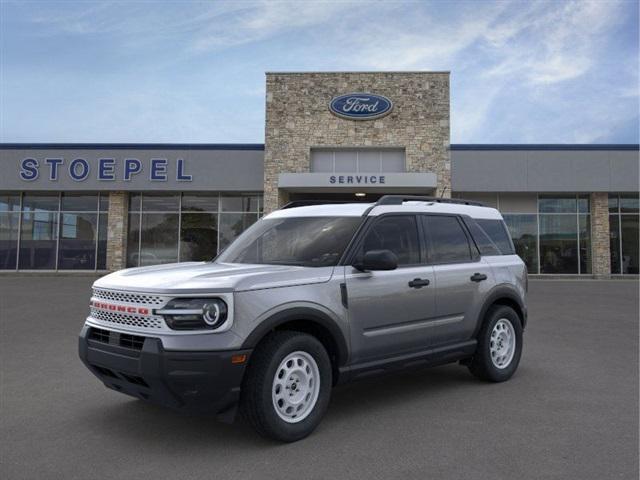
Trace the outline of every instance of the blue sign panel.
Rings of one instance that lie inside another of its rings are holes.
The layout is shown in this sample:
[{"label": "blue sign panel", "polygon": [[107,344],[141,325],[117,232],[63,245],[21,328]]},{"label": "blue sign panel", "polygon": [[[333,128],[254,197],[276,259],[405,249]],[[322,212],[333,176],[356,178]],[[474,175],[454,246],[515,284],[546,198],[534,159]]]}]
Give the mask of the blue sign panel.
[{"label": "blue sign panel", "polygon": [[386,97],[379,95],[367,93],[351,93],[335,97],[331,101],[329,105],[330,111],[334,114],[340,117],[355,120],[369,120],[381,117],[390,113],[393,107],[391,100]]}]

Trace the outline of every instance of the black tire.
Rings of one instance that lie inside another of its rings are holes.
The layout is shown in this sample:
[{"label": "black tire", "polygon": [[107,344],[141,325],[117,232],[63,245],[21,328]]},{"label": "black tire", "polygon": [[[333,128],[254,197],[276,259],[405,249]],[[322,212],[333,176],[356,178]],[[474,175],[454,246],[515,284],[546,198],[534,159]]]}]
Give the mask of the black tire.
[{"label": "black tire", "polygon": [[[241,411],[253,428],[262,436],[284,442],[293,442],[306,437],[317,427],[325,413],[329,403],[332,385],[332,366],[327,352],[321,343],[313,336],[295,331],[281,331],[272,333],[259,344],[252,355],[241,393]],[[315,404],[304,419],[295,423],[289,423],[281,418],[277,412],[272,395],[273,382],[279,366],[284,359],[293,352],[303,352],[311,356],[317,365],[320,379],[318,396]]]},{"label": "black tire", "polygon": [[[469,364],[469,369],[473,375],[483,380],[494,382],[502,382],[510,379],[517,369],[522,354],[523,340],[521,320],[516,312],[510,307],[501,305],[497,305],[490,308],[485,316],[485,320],[478,336],[478,343],[477,350]],[[516,343],[512,359],[502,368],[497,367],[492,360],[492,333],[496,324],[501,320],[505,320],[511,324],[515,333]]]}]

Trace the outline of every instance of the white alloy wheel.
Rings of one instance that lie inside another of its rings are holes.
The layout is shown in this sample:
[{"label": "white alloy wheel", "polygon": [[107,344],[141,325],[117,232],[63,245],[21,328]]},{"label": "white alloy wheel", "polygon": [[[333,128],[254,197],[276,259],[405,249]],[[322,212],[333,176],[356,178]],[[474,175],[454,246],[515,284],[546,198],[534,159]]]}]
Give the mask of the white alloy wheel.
[{"label": "white alloy wheel", "polygon": [[309,354],[303,351],[295,351],[286,356],[277,368],[272,385],[272,400],[275,411],[281,419],[288,423],[297,423],[305,419],[313,410],[317,401],[320,389],[320,375],[318,366],[314,358]]},{"label": "white alloy wheel", "polygon": [[495,324],[491,333],[490,346],[490,350],[491,360],[494,366],[499,369],[503,369],[508,367],[513,359],[516,349],[516,337],[515,330],[511,322],[505,318],[501,318]]}]

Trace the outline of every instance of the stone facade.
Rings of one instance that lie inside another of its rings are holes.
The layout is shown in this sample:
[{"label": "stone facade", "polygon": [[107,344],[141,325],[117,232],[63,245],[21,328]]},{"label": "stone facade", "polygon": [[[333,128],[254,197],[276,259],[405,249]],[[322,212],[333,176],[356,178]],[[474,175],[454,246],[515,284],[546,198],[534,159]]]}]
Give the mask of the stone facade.
[{"label": "stone facade", "polygon": [[128,224],[128,202],[129,196],[127,192],[115,191],[109,193],[108,225],[107,246],[107,269],[113,271],[121,269],[126,267],[126,255]]},{"label": "stone facade", "polygon": [[592,272],[595,277],[609,277],[611,272],[610,257],[610,229],[609,222],[608,193],[598,193],[592,193],[590,198],[591,208],[591,234]]},{"label": "stone facade", "polygon": [[[278,190],[278,174],[283,173],[301,173],[310,171],[310,153],[314,147],[386,147],[405,148],[406,172],[431,172],[437,174],[438,184],[436,195],[450,196],[450,159],[449,155],[450,127],[449,72],[332,72],[328,73],[266,73],[266,107],[264,203],[266,212],[276,209],[287,201],[287,192]],[[352,92],[367,92],[386,96],[395,104],[392,112],[386,116],[375,120],[357,121],[337,117],[330,112],[328,105],[333,97]]]}]

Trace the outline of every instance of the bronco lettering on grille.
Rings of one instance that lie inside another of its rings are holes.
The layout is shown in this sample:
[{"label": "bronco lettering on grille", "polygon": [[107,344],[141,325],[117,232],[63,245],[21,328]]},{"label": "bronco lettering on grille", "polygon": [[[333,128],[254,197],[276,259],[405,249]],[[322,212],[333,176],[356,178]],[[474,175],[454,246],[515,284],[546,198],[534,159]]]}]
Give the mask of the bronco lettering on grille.
[{"label": "bronco lettering on grille", "polygon": [[115,312],[121,312],[133,314],[148,315],[150,314],[150,309],[146,308],[137,307],[124,305],[118,305],[97,301],[91,300],[89,305],[95,308]]}]

